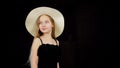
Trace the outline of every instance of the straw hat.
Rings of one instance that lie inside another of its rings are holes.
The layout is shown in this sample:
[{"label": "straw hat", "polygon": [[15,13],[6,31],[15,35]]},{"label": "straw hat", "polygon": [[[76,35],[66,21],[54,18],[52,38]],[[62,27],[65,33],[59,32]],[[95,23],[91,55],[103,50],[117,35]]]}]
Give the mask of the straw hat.
[{"label": "straw hat", "polygon": [[28,14],[28,15],[25,21],[25,25],[28,32],[33,36],[37,35],[36,34],[36,30],[37,28],[36,21],[37,19],[40,15],[45,14],[49,15],[54,19],[55,23],[55,37],[57,37],[61,35],[63,31],[64,27],[64,18],[62,14],[62,13],[55,9],[50,7],[38,7],[34,9]]}]

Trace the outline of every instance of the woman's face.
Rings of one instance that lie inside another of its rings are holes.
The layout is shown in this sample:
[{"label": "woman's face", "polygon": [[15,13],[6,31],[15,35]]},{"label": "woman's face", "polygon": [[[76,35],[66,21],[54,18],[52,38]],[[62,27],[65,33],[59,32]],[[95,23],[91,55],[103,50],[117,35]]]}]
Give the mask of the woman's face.
[{"label": "woman's face", "polygon": [[52,23],[49,18],[48,16],[44,15],[42,15],[39,20],[40,24],[39,25],[40,31],[43,33],[48,33],[52,31],[52,27],[53,27]]}]

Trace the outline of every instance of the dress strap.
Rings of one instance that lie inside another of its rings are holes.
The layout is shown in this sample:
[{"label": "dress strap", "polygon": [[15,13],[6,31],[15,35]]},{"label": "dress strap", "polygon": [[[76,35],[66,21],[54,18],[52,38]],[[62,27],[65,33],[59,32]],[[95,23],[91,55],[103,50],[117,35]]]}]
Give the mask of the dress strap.
[{"label": "dress strap", "polygon": [[43,43],[43,42],[41,38],[39,38],[41,42],[41,46]]},{"label": "dress strap", "polygon": [[[57,39],[54,39],[56,43],[56,45],[59,45],[57,41]],[[41,42],[42,45],[43,43],[43,42],[41,38],[39,38]]]}]

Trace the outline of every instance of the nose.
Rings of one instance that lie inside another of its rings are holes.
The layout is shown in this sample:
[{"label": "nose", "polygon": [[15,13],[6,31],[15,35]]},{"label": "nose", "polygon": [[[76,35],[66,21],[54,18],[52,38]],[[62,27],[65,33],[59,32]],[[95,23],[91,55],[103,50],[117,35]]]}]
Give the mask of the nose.
[{"label": "nose", "polygon": [[44,23],[41,24],[43,28],[44,27],[47,25]]}]

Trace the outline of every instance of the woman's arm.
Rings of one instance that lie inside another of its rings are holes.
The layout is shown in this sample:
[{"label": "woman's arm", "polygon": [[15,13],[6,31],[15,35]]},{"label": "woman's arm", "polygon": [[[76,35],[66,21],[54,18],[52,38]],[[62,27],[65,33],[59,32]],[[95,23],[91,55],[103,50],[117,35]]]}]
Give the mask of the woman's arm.
[{"label": "woman's arm", "polygon": [[[57,64],[57,68],[60,68],[60,65],[58,61]],[[57,43],[59,47],[59,41],[57,39]]]},{"label": "woman's arm", "polygon": [[57,68],[60,68],[59,62],[57,62]]},{"label": "woman's arm", "polygon": [[38,60],[37,51],[39,44],[39,39],[38,38],[34,38],[31,48],[30,60],[30,64],[31,68],[38,68]]}]

